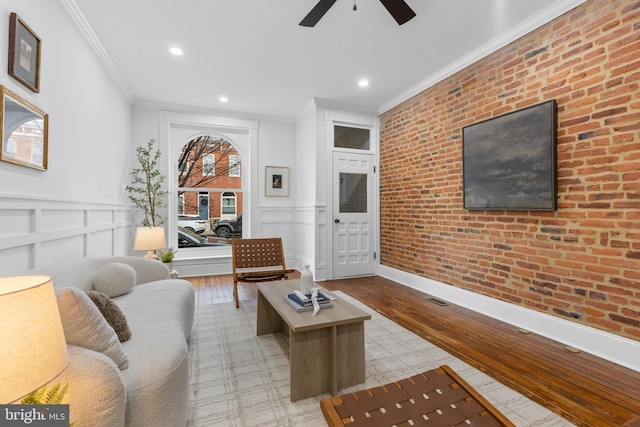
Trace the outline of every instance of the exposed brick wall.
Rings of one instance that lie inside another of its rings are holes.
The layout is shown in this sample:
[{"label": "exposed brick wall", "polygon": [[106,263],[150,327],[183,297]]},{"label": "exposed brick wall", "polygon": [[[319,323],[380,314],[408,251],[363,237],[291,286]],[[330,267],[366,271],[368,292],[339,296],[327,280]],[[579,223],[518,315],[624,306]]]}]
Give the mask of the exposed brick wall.
[{"label": "exposed brick wall", "polygon": [[[381,115],[381,262],[385,265],[640,341],[640,1],[593,0],[586,3]],[[557,148],[558,210],[554,211],[464,211],[463,202],[461,127],[550,99],[558,100],[558,144]]]}]

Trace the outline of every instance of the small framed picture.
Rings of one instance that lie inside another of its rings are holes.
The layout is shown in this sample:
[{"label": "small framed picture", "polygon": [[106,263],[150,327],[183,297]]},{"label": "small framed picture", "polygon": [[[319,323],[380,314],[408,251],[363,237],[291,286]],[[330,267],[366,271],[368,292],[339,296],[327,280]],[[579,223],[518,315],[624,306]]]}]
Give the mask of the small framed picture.
[{"label": "small framed picture", "polygon": [[48,115],[41,110],[0,85],[0,138],[1,144],[0,161],[26,166],[44,171],[48,169]]},{"label": "small framed picture", "polygon": [[39,92],[40,82],[40,68],[41,46],[41,40],[26,24],[16,13],[10,13],[9,36],[9,47],[8,70],[9,75],[13,77],[34,92]]},{"label": "small framed picture", "polygon": [[268,197],[287,197],[289,194],[289,168],[285,167],[266,166],[265,183],[265,195]]}]

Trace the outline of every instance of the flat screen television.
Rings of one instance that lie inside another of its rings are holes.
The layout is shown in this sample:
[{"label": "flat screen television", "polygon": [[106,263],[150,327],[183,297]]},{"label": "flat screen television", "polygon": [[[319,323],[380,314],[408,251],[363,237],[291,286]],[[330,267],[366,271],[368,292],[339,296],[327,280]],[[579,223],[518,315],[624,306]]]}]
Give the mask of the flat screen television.
[{"label": "flat screen television", "polygon": [[513,112],[464,127],[462,131],[463,139],[463,168],[464,208],[468,210],[557,210],[556,169],[557,114],[557,105],[554,99]]}]

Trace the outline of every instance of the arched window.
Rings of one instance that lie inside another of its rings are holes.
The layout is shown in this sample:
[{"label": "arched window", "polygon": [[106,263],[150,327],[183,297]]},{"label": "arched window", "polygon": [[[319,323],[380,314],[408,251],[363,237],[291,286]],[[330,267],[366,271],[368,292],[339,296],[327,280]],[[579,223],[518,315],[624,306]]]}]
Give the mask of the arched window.
[{"label": "arched window", "polygon": [[[242,183],[240,155],[234,145],[225,138],[211,135],[201,135],[185,143],[179,155],[177,167],[179,228],[178,237],[178,245],[180,249],[188,249],[192,247],[205,247],[209,243],[230,243],[230,238],[220,238],[215,233],[217,220],[232,220],[242,213]],[[185,228],[192,232],[190,236],[185,236]]]}]

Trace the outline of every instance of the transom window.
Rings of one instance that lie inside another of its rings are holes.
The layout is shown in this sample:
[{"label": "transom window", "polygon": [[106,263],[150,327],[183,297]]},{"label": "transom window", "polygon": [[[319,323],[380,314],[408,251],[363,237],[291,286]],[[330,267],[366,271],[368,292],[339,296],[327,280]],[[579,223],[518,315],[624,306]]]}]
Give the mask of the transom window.
[{"label": "transom window", "polygon": [[340,126],[336,125],[334,128],[334,147],[339,148],[344,148],[362,150],[370,150],[370,130],[368,129]]}]

